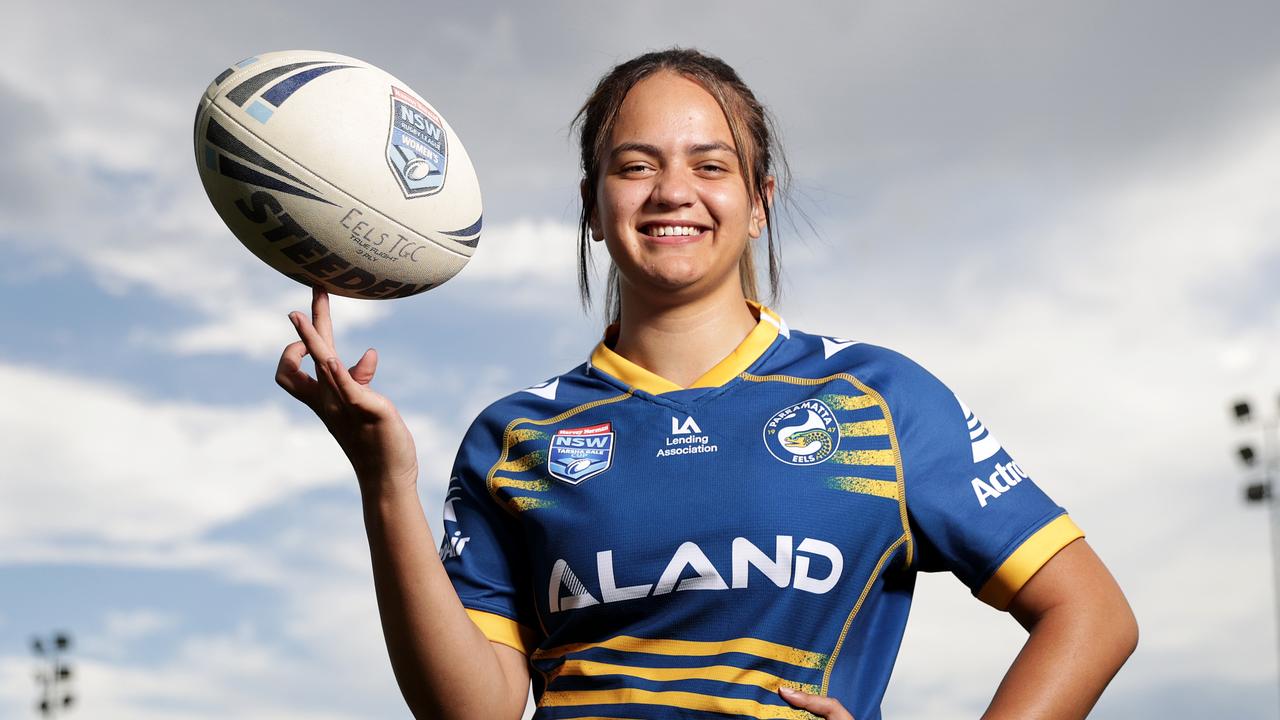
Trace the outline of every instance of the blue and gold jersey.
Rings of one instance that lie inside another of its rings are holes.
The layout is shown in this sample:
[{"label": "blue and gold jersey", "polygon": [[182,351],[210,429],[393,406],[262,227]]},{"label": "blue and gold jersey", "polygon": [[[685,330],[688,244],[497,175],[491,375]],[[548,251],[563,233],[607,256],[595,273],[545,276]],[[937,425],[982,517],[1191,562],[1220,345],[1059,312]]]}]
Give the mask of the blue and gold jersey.
[{"label": "blue and gold jersey", "polygon": [[461,446],[446,500],[442,559],[468,614],[489,638],[527,653],[540,718],[809,718],[777,697],[779,685],[838,697],[858,720],[875,720],[899,648],[917,571],[951,571],[981,599],[1002,610],[1027,579],[1060,549],[1082,534],[947,387],[909,359],[884,348],[792,331],[768,308],[755,308],[760,323],[733,353],[686,390],[639,367],[600,343],[587,364],[493,404],[475,421]]}]

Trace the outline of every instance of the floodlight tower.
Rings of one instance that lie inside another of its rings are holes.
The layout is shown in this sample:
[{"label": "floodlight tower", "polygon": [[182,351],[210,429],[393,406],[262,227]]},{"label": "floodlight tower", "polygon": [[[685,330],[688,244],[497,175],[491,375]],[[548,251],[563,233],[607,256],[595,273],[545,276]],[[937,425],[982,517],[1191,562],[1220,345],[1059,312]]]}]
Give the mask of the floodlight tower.
[{"label": "floodlight tower", "polygon": [[65,632],[57,632],[48,637],[33,636],[31,645],[33,653],[40,659],[40,666],[35,674],[36,680],[40,687],[40,697],[35,707],[43,718],[53,718],[72,707],[74,699],[70,686],[72,675],[72,667],[65,657],[71,646],[71,636]]},{"label": "floodlight tower", "polygon": [[1245,432],[1246,440],[1238,445],[1236,453],[1239,460],[1250,474],[1244,489],[1245,500],[1249,504],[1265,503],[1268,509],[1273,577],[1273,597],[1277,611],[1277,659],[1280,664],[1280,564],[1280,548],[1277,544],[1280,540],[1280,500],[1276,499],[1276,483],[1280,481],[1280,414],[1280,397],[1276,409],[1265,417],[1256,417],[1253,403],[1247,399],[1239,399],[1232,405],[1231,412],[1236,422]]}]

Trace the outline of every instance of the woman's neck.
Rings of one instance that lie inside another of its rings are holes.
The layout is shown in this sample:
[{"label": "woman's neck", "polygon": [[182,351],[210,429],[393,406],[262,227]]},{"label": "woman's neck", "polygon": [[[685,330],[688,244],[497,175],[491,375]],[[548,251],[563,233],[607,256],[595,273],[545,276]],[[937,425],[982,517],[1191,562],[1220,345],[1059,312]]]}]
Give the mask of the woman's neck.
[{"label": "woman's neck", "polygon": [[666,306],[640,301],[627,302],[627,294],[624,289],[619,333],[614,351],[628,360],[682,387],[688,387],[732,352],[756,326],[757,320],[746,303],[739,287],[732,287],[725,291],[693,302]]}]

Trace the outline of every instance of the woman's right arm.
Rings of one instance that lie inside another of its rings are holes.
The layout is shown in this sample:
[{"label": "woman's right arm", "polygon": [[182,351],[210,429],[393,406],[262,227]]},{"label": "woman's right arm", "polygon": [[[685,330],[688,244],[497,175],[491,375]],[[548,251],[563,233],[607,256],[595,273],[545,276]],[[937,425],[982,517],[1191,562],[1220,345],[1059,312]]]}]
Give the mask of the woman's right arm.
[{"label": "woman's right arm", "polygon": [[[526,657],[515,649],[489,641],[468,617],[441,563],[417,493],[417,462],[413,439],[393,403],[367,386],[376,372],[377,354],[371,349],[349,370],[336,357],[327,294],[318,290],[314,293],[311,319],[298,312],[289,314],[301,340],[285,347],[275,379],[286,391],[315,411],[351,461],[359,483],[379,610],[392,667],[403,695],[415,717],[454,720],[521,718],[530,680]],[[312,378],[300,368],[303,356],[313,357],[318,377]]]}]

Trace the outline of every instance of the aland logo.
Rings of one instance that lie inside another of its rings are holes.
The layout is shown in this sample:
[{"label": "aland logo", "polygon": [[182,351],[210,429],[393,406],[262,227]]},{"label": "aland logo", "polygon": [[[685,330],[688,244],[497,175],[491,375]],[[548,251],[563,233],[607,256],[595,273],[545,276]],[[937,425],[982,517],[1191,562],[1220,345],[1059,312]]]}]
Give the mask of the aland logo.
[{"label": "aland logo", "polygon": [[775,413],[765,424],[763,434],[765,444],[772,456],[785,463],[795,465],[814,465],[825,461],[834,455],[839,444],[840,436],[839,425],[832,410],[821,400],[810,399],[789,406]]},{"label": "aland logo", "polygon": [[611,468],[614,446],[614,432],[610,421],[596,425],[577,428],[566,428],[558,430],[551,440],[547,462],[548,471],[551,476],[572,485],[576,485]]}]

